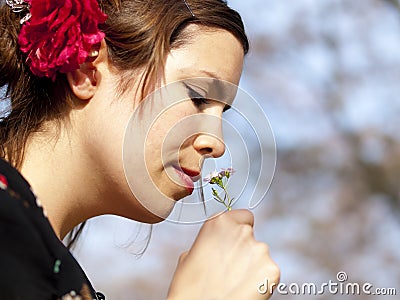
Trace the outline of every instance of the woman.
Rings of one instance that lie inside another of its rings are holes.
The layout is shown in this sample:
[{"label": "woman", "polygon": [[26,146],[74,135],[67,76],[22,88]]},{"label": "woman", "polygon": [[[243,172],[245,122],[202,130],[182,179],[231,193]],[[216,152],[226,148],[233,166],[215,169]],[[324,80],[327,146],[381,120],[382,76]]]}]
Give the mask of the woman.
[{"label": "woman", "polygon": [[[243,58],[249,47],[240,16],[221,0],[151,0],[88,0],[84,1],[14,0],[2,5],[0,12],[0,86],[6,86],[13,110],[4,113],[0,123],[1,151],[0,174],[0,231],[2,241],[0,264],[2,271],[0,286],[0,299],[101,299],[102,295],[95,292],[80,267],[60,241],[77,225],[92,217],[104,214],[114,214],[147,223],[159,222],[168,216],[175,202],[193,192],[188,179],[195,181],[200,173],[202,159],[207,156],[218,157],[224,153],[224,144],[219,135],[201,131],[193,135],[181,137],[176,152],[176,179],[168,175],[170,167],[164,164],[162,141],[180,120],[200,113],[220,119],[227,103],[196,98],[191,101],[179,102],[163,112],[148,132],[145,143],[132,150],[143,148],[146,170],[137,169],[137,178],[143,178],[141,172],[147,172],[154,186],[170,200],[167,205],[156,197],[138,197],[126,180],[122,155],[125,131],[132,115],[156,88],[195,77],[216,79],[237,85],[242,71]],[[181,255],[168,295],[168,299],[268,299],[271,292],[259,293],[259,282],[278,283],[280,272],[269,256],[267,246],[253,238],[253,215],[244,209],[225,213],[205,222],[190,250]]]}]

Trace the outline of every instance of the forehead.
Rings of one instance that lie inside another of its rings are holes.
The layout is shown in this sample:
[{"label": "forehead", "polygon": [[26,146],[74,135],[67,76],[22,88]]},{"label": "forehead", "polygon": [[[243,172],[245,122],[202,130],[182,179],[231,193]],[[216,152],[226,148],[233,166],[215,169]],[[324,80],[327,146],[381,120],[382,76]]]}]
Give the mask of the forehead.
[{"label": "forehead", "polygon": [[184,46],[172,50],[167,57],[165,68],[165,76],[166,84],[178,80],[196,77],[207,77],[219,79],[237,85],[241,75],[243,65],[244,51],[242,46],[235,36],[226,30],[202,27],[197,25],[190,25],[187,29],[190,37],[188,41]]}]

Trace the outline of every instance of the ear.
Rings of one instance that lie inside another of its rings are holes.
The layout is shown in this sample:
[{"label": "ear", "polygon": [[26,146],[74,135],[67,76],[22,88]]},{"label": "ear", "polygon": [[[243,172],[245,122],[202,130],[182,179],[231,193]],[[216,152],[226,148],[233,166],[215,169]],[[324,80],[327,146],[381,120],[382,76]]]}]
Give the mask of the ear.
[{"label": "ear", "polygon": [[86,60],[86,62],[80,65],[80,68],[72,72],[67,73],[67,79],[69,83],[71,89],[77,98],[83,100],[89,100],[93,97],[96,90],[99,78],[97,72],[97,65],[105,60],[107,54],[106,45],[104,41],[98,44],[93,46]]},{"label": "ear", "polygon": [[96,90],[96,86],[97,84],[95,74],[97,69],[94,67],[92,62],[86,62],[80,65],[80,68],[72,72],[67,73],[67,79],[69,83],[71,89],[74,94],[78,98],[82,100],[88,100],[92,98]]}]

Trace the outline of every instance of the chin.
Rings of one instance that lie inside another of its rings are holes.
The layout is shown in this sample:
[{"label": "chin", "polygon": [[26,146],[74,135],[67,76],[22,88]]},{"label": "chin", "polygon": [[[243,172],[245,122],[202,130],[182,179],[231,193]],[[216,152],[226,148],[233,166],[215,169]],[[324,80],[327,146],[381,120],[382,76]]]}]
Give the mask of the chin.
[{"label": "chin", "polygon": [[[176,202],[175,198],[171,199],[169,196],[169,202],[164,202],[152,203],[147,207],[142,205],[139,214],[135,212],[135,220],[144,223],[153,224],[161,222],[165,220],[171,213],[174,207]],[[182,197],[180,199],[184,197],[185,195]]]},{"label": "chin", "polygon": [[181,191],[178,193],[174,194],[173,198],[172,196],[171,199],[172,199],[176,202],[177,202],[190,195],[191,195],[191,192],[184,190],[186,191]]},{"label": "chin", "polygon": [[[164,185],[164,186],[164,190],[158,189],[153,193],[146,191],[147,195],[142,197],[142,201],[135,200],[133,207],[131,201],[128,202],[131,203],[123,208],[119,207],[118,212],[116,211],[113,213],[142,223],[154,224],[161,222],[168,218],[177,202],[191,194],[194,190],[174,184],[175,185]],[[165,189],[168,186],[168,190]]]},{"label": "chin", "polygon": [[149,217],[142,221],[140,222],[144,223],[151,224],[156,224],[161,222],[165,220],[168,216],[164,217],[156,216],[158,215],[151,214],[151,216],[149,216]]},{"label": "chin", "polygon": [[143,211],[141,211],[138,215],[137,211],[135,214],[120,214],[120,216],[130,219],[134,221],[141,222],[141,223],[154,224],[159,223],[165,220],[168,216],[172,210],[170,210],[167,214],[165,211],[165,216],[160,214],[161,215],[158,215],[144,208],[143,207]]},{"label": "chin", "polygon": [[[146,214],[142,216],[144,216],[143,220],[139,221],[144,223],[153,224],[158,223],[163,221],[168,218],[168,217],[171,213],[174,207],[176,202],[186,197],[192,193],[186,189],[180,189],[180,191],[176,192],[172,195],[168,196],[169,199],[172,200],[169,204],[164,206],[162,205],[153,208],[149,210],[149,209],[142,207],[146,210]],[[172,201],[173,205],[170,205]]]}]

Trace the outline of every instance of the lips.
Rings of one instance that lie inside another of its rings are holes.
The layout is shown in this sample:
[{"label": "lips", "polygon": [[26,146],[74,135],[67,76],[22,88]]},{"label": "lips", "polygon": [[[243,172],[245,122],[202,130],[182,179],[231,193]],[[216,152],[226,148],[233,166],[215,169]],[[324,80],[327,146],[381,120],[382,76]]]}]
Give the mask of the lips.
[{"label": "lips", "polygon": [[174,167],[174,168],[181,180],[184,185],[190,194],[193,192],[194,188],[194,181],[197,181],[200,177],[200,172],[184,168],[180,168]]},{"label": "lips", "polygon": [[190,170],[185,168],[181,168],[182,171],[187,175],[192,178],[198,177],[200,174],[200,172],[198,171]]}]

